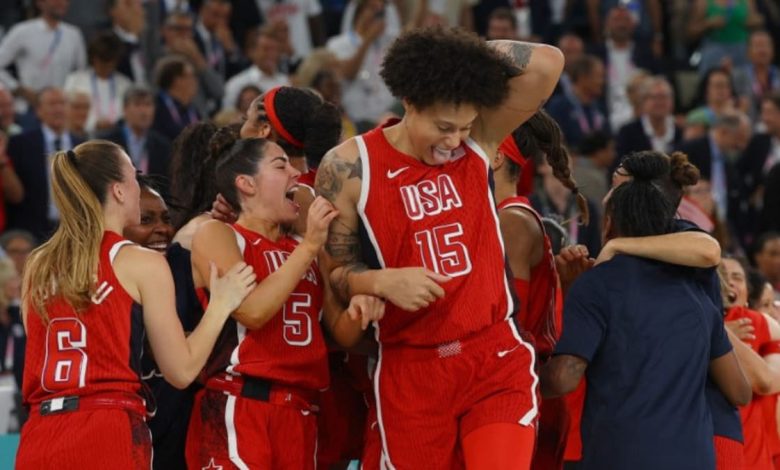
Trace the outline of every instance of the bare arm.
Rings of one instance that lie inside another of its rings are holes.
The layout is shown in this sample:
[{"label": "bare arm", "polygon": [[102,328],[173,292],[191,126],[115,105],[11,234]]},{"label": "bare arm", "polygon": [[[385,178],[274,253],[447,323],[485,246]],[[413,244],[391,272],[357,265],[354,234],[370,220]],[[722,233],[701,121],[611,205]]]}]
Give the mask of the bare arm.
[{"label": "bare arm", "polygon": [[780,324],[773,318],[766,314],[762,314],[767,321],[770,337],[772,341],[780,341]]},{"label": "bare arm", "polygon": [[596,264],[607,261],[618,254],[624,254],[647,258],[678,265],[701,268],[709,268],[720,264],[721,249],[717,241],[707,233],[690,231],[654,236],[613,239],[606,243],[599,255]]},{"label": "bare arm", "polygon": [[191,383],[205,364],[220,332],[231,312],[252,289],[255,277],[251,268],[242,263],[232,266],[223,279],[217,278],[215,269],[209,269],[207,276],[214,285],[211,302],[195,330],[186,338],[176,313],[173,278],[167,263],[160,254],[134,246],[121,249],[114,263],[118,279],[134,300],[143,306],[144,325],[159,368],[166,380],[175,387],[183,389]]},{"label": "bare arm", "polygon": [[498,107],[481,110],[472,132],[474,138],[488,155],[492,155],[505,137],[539,110],[553,92],[563,69],[564,63],[563,55],[557,48],[546,45],[514,41],[498,40],[487,43],[508,57],[517,69],[517,75],[509,80],[509,95]]},{"label": "bare arm", "polygon": [[588,364],[585,360],[579,357],[571,355],[556,355],[549,360],[542,368],[540,372],[540,389],[543,397],[548,398],[552,398],[568,394],[575,390],[579,384],[583,376]]},{"label": "bare arm", "polygon": [[732,332],[727,328],[726,330],[740,365],[754,393],[765,395],[776,393],[780,391],[780,368],[777,367],[780,360],[780,354],[771,354],[762,358]]},{"label": "bare arm", "polygon": [[734,351],[729,352],[729,353],[710,361],[709,370],[710,376],[730,403],[735,406],[743,406],[749,403],[752,398],[752,391]]}]

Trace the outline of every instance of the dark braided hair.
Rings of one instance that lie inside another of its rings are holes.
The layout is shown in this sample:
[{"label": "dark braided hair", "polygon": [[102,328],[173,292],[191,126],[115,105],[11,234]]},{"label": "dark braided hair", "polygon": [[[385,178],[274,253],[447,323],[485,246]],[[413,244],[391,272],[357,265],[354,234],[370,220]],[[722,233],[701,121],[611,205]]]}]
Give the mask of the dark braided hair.
[{"label": "dark braided hair", "polygon": [[687,155],[682,152],[674,152],[668,156],[661,152],[649,150],[631,153],[621,161],[620,167],[633,176],[635,171],[642,171],[649,166],[655,168],[662,164],[667,170],[666,174],[656,176],[658,184],[671,205],[676,209],[679,205],[683,196],[685,187],[695,185],[701,176],[697,167],[689,162]]},{"label": "dark braided hair", "polygon": [[207,121],[202,121],[187,126],[177,137],[173,143],[173,156],[171,166],[171,206],[174,226],[177,230],[191,219],[193,214],[197,214],[203,204],[205,190],[201,182],[207,179],[205,173],[213,175],[213,169],[208,169],[208,142],[217,130],[215,125]]},{"label": "dark braided hair", "polygon": [[[554,119],[545,110],[540,110],[515,130],[512,135],[522,154],[527,158],[532,159],[536,162],[540,162],[544,158],[553,170],[553,175],[566,187],[576,195],[577,203],[581,216],[582,223],[586,225],[589,223],[589,212],[586,198],[579,191],[576,183],[572,176],[569,164],[569,154],[563,142],[563,135],[560,128]],[[510,168],[510,176],[515,177],[519,174],[519,169]],[[514,162],[508,161],[512,165],[517,166]]]}]

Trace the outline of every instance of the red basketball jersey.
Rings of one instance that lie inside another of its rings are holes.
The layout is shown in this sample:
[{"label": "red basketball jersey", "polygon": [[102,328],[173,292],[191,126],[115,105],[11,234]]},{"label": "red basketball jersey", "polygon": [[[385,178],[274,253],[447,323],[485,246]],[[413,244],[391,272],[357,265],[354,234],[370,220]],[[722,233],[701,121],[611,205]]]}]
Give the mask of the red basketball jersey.
[{"label": "red basketball jersey", "polygon": [[[250,330],[236,321],[231,321],[223,332],[207,367],[209,371],[245,375],[262,378],[285,384],[318,390],[328,387],[329,377],[327,352],[320,324],[322,301],[322,283],[316,264],[312,263],[311,267],[303,277],[280,311],[260,329]],[[233,228],[245,262],[253,267],[259,282],[279,269],[299,243],[293,239],[285,236],[275,242],[236,223]]]},{"label": "red basketball jersey", "polygon": [[383,268],[422,267],[450,277],[451,281],[441,284],[447,294],[428,307],[415,312],[408,312],[388,303],[385,317],[379,323],[376,338],[386,345],[433,346],[462,338],[512,316],[515,310],[515,302],[506,268],[496,209],[489,181],[489,159],[474,141],[468,140],[456,149],[450,162],[441,166],[429,166],[395,149],[387,140],[382,129],[377,128],[357,138],[363,172],[363,177],[358,210],[365,233],[370,241],[364,241],[364,249],[372,247],[377,258],[368,263]]},{"label": "red basketball jersey", "polygon": [[314,190],[317,170],[312,168],[310,168],[308,172],[302,173],[298,179],[298,184],[304,186],[314,194]]},{"label": "red basketball jersey", "polygon": [[[534,336],[536,351],[543,355],[550,355],[553,351],[561,332],[562,318],[562,303],[560,297],[559,281],[556,269],[551,243],[545,232],[541,217],[531,206],[527,198],[523,197],[510,197],[499,204],[498,209],[517,208],[527,211],[534,216],[543,234],[543,256],[540,262],[531,269],[527,289],[517,289],[520,298],[519,320],[523,329],[530,332]],[[515,278],[516,282],[526,282]],[[519,293],[527,292],[526,297]]]},{"label": "red basketball jersey", "polygon": [[92,298],[92,304],[84,311],[78,314],[62,297],[55,297],[47,304],[48,324],[44,323],[35,308],[31,305],[27,313],[27,341],[23,383],[23,395],[26,403],[33,405],[49,399],[68,396],[86,396],[107,392],[139,393],[141,387],[140,376],[140,365],[144,327],[141,306],[135,302],[120,284],[114,273],[112,262],[122,246],[133,243],[112,232],[105,232],[101,243],[96,291]]}]

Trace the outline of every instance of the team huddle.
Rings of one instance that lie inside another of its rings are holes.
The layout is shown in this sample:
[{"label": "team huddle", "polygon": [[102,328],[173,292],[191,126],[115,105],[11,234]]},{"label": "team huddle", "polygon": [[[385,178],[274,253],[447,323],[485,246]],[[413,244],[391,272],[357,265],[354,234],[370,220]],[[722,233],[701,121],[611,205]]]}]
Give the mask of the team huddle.
[{"label": "team huddle", "polygon": [[[154,468],[331,469],[359,459],[362,469],[561,469],[570,428],[582,429],[580,469],[743,468],[741,424],[735,407],[751,401],[750,384],[742,371],[743,353],[724,329],[724,304],[716,271],[721,252],[713,238],[675,216],[684,187],[695,183],[699,174],[683,155],[648,151],[626,156],[604,201],[604,240],[626,240],[618,251],[607,244],[596,265],[582,246],[564,247],[556,258],[543,221],[517,189],[526,160],[547,161],[557,179],[578,196],[580,219],[587,224],[588,208],[571,175],[559,127],[541,108],[554,89],[565,63],[559,50],[550,46],[510,41],[484,41],[459,30],[435,28],[410,31],[396,40],[383,61],[382,78],[404,107],[404,116],[342,143],[340,111],[308,89],[276,87],[252,102],[243,124],[218,129],[208,122],[189,126],[180,139],[188,170],[174,168],[174,184],[192,187],[184,216],[164,238],[147,244],[128,230],[148,208],[165,207],[162,198],[137,174],[128,155],[117,144],[93,140],[53,155],[52,192],[62,220],[52,238],[33,253],[24,274],[23,305],[27,347],[22,396],[30,409],[17,456],[17,468]],[[587,388],[581,421],[570,421],[573,392]],[[660,363],[668,374],[662,382],[652,373]]]}]

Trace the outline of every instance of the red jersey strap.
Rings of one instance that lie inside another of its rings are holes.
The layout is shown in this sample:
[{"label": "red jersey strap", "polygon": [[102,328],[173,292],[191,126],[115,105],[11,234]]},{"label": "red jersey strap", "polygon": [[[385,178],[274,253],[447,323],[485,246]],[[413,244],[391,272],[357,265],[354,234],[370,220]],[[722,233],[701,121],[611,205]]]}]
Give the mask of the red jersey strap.
[{"label": "red jersey strap", "polygon": [[542,231],[543,235],[546,235],[543,222],[540,214],[532,207],[528,198],[521,196],[514,196],[505,199],[498,204],[498,211],[509,208],[517,208],[522,209],[532,214],[537,221]]}]

